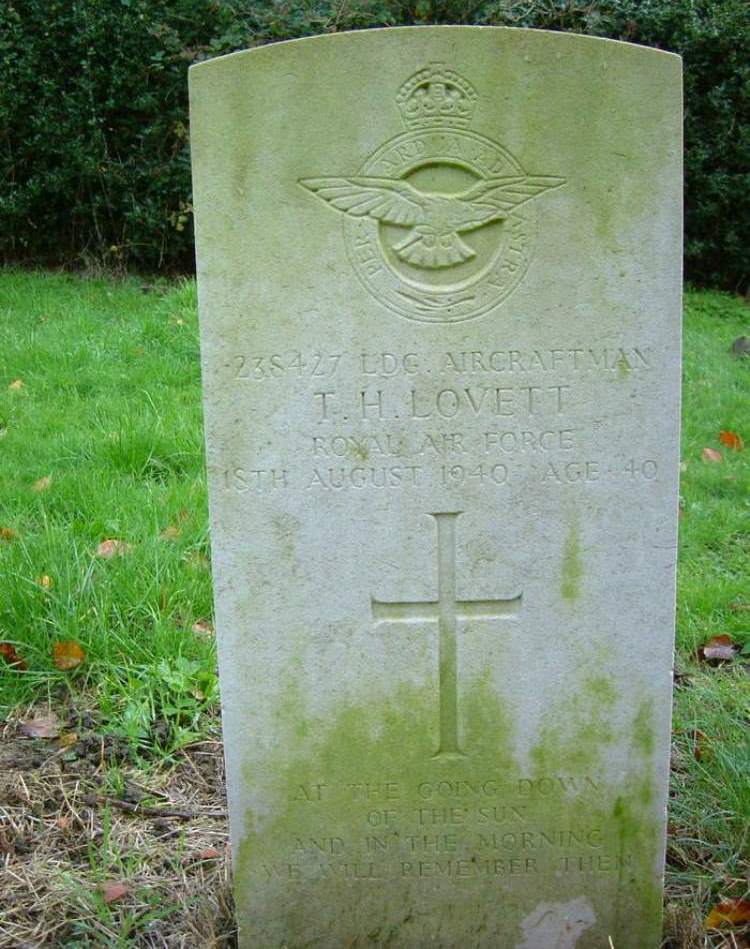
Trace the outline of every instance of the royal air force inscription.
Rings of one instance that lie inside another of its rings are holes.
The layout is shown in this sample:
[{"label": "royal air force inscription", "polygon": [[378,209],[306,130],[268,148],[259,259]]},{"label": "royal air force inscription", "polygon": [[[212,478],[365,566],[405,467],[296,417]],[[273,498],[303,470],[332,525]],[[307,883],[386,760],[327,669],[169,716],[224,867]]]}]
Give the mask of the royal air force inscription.
[{"label": "royal air force inscription", "polygon": [[[583,449],[592,428],[602,424],[594,417],[587,430],[581,427],[581,407],[595,405],[600,387],[629,381],[658,370],[657,358],[648,346],[635,345],[596,349],[581,347],[527,351],[511,349],[447,352],[431,359],[417,352],[305,353],[296,351],[235,355],[225,364],[233,384],[277,388],[281,400],[291,380],[302,380],[310,387],[303,408],[310,427],[301,447],[308,463],[277,466],[262,458],[243,459],[221,471],[225,489],[240,493],[286,490],[321,491],[407,489],[436,482],[446,488],[469,484],[500,488],[531,478],[549,487],[617,480],[648,483],[659,475],[655,460],[637,455],[615,467]],[[485,431],[468,430],[462,423],[486,421]]]}]

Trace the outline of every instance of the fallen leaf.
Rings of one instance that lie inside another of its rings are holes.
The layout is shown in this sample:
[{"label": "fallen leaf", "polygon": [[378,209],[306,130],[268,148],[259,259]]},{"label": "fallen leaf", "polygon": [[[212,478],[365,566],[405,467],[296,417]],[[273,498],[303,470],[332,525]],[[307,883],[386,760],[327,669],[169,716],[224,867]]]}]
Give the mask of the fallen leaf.
[{"label": "fallen leaf", "polygon": [[116,882],[114,883],[110,883],[103,887],[102,891],[104,902],[108,904],[119,900],[128,895],[129,891],[127,886],[121,882]]},{"label": "fallen leaf", "polygon": [[740,899],[724,901],[714,906],[706,917],[705,924],[705,929],[716,929],[727,926],[737,926],[750,923],[750,901]]},{"label": "fallen leaf", "polygon": [[17,536],[16,532],[10,528],[4,527],[0,527],[0,539],[8,541],[15,539]]},{"label": "fallen leaf", "polygon": [[78,742],[79,738],[78,734],[75,732],[68,732],[61,735],[58,742],[60,748],[68,748],[74,745]]},{"label": "fallen leaf", "polygon": [[214,636],[214,629],[212,624],[205,620],[198,620],[191,626],[192,632],[203,635]]},{"label": "fallen leaf", "polygon": [[734,658],[739,650],[739,647],[728,634],[721,634],[713,637],[698,649],[698,658],[707,661],[728,661]]},{"label": "fallen leaf", "polygon": [[38,493],[42,492],[46,490],[51,486],[52,480],[51,474],[43,477],[39,479],[33,484],[32,489],[34,492]]},{"label": "fallen leaf", "polygon": [[56,714],[53,712],[47,716],[43,716],[28,720],[20,723],[19,732],[21,736],[33,738],[57,738],[60,730],[60,722]]},{"label": "fallen leaf", "polygon": [[58,828],[64,832],[67,831],[70,824],[71,818],[69,814],[63,814],[58,817],[56,821]]},{"label": "fallen leaf", "polygon": [[197,855],[198,859],[202,860],[217,859],[221,857],[221,855],[219,851],[211,847],[209,847],[204,849]]},{"label": "fallen leaf", "polygon": [[183,859],[183,863],[187,864],[191,864],[206,860],[213,860],[221,858],[222,854],[216,848],[208,847],[203,850],[187,854]]},{"label": "fallen leaf", "polygon": [[21,670],[26,670],[28,667],[26,661],[17,653],[15,648],[11,643],[5,642],[0,642],[0,654],[9,665]]},{"label": "fallen leaf", "polygon": [[97,546],[96,555],[105,559],[111,559],[117,556],[123,556],[132,551],[133,546],[127,542],[117,539],[106,539]]},{"label": "fallen leaf", "polygon": [[16,379],[8,385],[9,390],[14,391],[18,391],[24,386],[24,382],[20,379]]},{"label": "fallen leaf", "polygon": [[731,431],[721,431],[719,434],[719,440],[727,447],[735,451],[740,451],[744,449],[744,442],[741,436]]},{"label": "fallen leaf", "polygon": [[52,587],[53,583],[52,578],[48,575],[41,575],[37,580],[38,585],[44,588],[48,589]]},{"label": "fallen leaf", "polygon": [[168,541],[174,541],[179,539],[182,533],[180,528],[174,525],[168,525],[160,534],[160,539]]},{"label": "fallen leaf", "polygon": [[56,668],[65,671],[75,668],[83,662],[85,658],[85,653],[81,646],[75,641],[60,641],[53,644],[53,661]]},{"label": "fallen leaf", "polygon": [[702,451],[701,456],[704,461],[714,462],[715,463],[723,461],[723,457],[720,451],[718,451],[709,447],[704,447]]},{"label": "fallen leaf", "polygon": [[729,604],[728,608],[732,611],[737,612],[750,611],[750,603],[746,603],[735,601]]}]

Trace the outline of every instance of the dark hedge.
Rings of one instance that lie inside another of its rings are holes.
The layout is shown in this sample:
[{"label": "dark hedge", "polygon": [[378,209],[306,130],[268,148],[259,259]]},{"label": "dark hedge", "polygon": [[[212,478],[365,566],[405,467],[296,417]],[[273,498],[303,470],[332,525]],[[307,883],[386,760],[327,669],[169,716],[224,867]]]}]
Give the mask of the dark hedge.
[{"label": "dark hedge", "polygon": [[92,263],[153,270],[188,271],[193,265],[186,73],[190,63],[242,48],[316,33],[381,26],[438,23],[470,23],[538,27],[608,36],[679,52],[685,59],[686,204],[686,276],[694,282],[747,292],[750,282],[750,7],[748,0],[605,0],[587,3],[570,0],[433,0],[309,0],[302,2],[232,0],[5,0],[0,9],[0,259],[60,264]]}]

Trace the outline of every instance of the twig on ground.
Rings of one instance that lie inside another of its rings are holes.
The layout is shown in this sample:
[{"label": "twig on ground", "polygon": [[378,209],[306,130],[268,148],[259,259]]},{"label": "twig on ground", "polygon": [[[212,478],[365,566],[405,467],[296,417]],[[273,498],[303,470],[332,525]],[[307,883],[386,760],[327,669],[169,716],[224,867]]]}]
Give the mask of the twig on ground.
[{"label": "twig on ground", "polygon": [[107,804],[132,814],[141,814],[145,816],[170,817],[181,819],[193,819],[201,817],[227,818],[227,810],[200,810],[159,806],[150,806],[132,803],[106,796],[85,795],[80,799],[89,806],[95,806],[99,804]]}]

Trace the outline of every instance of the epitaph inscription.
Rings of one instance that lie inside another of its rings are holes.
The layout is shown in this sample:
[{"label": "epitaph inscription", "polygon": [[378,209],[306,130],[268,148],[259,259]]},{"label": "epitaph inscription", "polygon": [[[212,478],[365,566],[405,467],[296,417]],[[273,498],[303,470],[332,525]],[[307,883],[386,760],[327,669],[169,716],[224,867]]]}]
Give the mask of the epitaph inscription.
[{"label": "epitaph inscription", "polygon": [[237,919],[241,949],[338,949],[342,946],[424,949],[653,949],[659,942],[667,783],[677,497],[681,198],[679,60],[660,51],[566,34],[487,28],[441,27],[338,34],[267,46],[191,68],[191,132],[214,587]]}]

